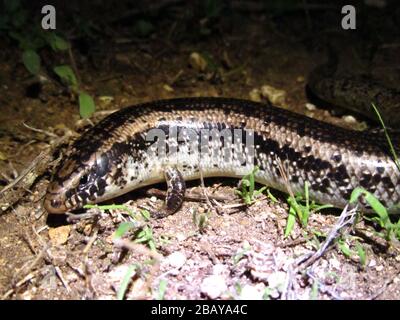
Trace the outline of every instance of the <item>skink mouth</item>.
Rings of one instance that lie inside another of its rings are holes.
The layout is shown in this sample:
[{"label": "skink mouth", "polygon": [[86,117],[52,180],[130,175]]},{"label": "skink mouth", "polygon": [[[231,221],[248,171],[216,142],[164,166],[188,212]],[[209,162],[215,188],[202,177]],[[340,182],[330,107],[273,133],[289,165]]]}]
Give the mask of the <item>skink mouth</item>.
[{"label": "skink mouth", "polygon": [[44,200],[44,207],[47,212],[53,214],[62,214],[68,211],[68,209],[65,204],[65,201],[62,201],[60,195],[58,194],[47,193]]}]

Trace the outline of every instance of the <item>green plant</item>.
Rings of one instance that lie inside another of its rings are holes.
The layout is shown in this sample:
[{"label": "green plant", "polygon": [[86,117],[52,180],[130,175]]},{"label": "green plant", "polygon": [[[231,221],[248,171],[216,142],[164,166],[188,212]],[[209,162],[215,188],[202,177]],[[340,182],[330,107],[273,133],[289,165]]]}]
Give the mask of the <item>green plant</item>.
[{"label": "green plant", "polygon": [[[358,256],[359,260],[360,263],[362,267],[365,267],[367,260],[366,252],[363,246],[356,240],[354,246],[355,246],[355,250],[351,249],[350,247],[343,238],[340,238],[337,242],[338,246],[340,250],[346,257],[350,258],[353,256]],[[351,237],[352,239],[357,239],[357,237]]]},{"label": "green plant", "polygon": [[152,251],[156,251],[156,247],[154,238],[152,228],[148,226],[145,226],[135,234],[135,238],[134,242],[139,243],[143,243],[147,245]]},{"label": "green plant", "polygon": [[246,243],[245,243],[242,248],[241,250],[240,250],[234,255],[233,260],[234,265],[236,265],[246,254],[248,252],[252,249],[251,248],[250,244]]},{"label": "green plant", "polygon": [[266,188],[265,186],[259,189],[260,190],[255,190],[255,175],[258,171],[259,169],[258,167],[254,167],[254,169],[249,174],[244,176],[241,181],[240,184],[241,190],[235,190],[237,194],[241,196],[245,204],[250,205],[254,203],[255,202],[255,198],[263,192]]},{"label": "green plant", "polygon": [[385,124],[377,108],[374,103],[371,103],[373,109],[376,114],[379,121],[384,131],[385,136],[389,145],[389,147],[396,165],[400,172],[400,161],[398,157],[392,142]]},{"label": "green plant", "polygon": [[132,278],[137,272],[138,268],[139,270],[139,265],[137,264],[136,264],[129,266],[128,269],[125,274],[122,281],[117,293],[117,299],[119,300],[123,300],[125,296],[126,292],[127,289]]},{"label": "green plant", "polygon": [[159,283],[158,293],[157,300],[164,300],[165,293],[167,288],[167,284],[168,284],[167,280],[163,279],[161,279]]},{"label": "green plant", "polygon": [[202,212],[198,213],[197,211],[193,211],[193,213],[192,217],[193,223],[198,229],[200,233],[203,233],[208,224],[209,218],[209,212]]},{"label": "green plant", "polygon": [[366,190],[360,187],[353,190],[349,201],[352,205],[358,202],[361,196],[372,208],[375,215],[370,218],[364,215],[364,219],[378,223],[381,228],[383,229],[384,233],[378,233],[378,235],[382,237],[391,242],[395,239],[400,239],[400,220],[397,221],[397,223],[392,223],[387,210],[376,197]]},{"label": "green plant", "polygon": [[306,182],[304,188],[304,197],[301,193],[295,196],[290,196],[286,199],[289,205],[289,213],[287,222],[285,230],[285,237],[289,236],[293,228],[297,218],[300,222],[303,227],[307,227],[309,217],[312,212],[316,212],[320,211],[324,209],[334,207],[330,204],[322,205],[317,204],[313,201],[310,202],[309,195],[309,184],[310,183]]},{"label": "green plant", "polygon": [[[46,47],[50,47],[55,53],[62,52],[67,52],[71,61],[71,65],[74,65],[70,43],[60,35],[52,31],[42,29],[39,22],[30,20],[29,13],[19,0],[3,0],[4,13],[0,13],[0,36],[3,32],[8,38],[17,42],[22,52],[21,59],[28,72],[35,76],[43,74],[40,54],[40,50]],[[62,81],[78,99],[80,114],[82,118],[87,118],[91,116],[95,110],[95,103],[91,96],[81,89],[76,74],[69,65],[53,66],[53,70]]]}]

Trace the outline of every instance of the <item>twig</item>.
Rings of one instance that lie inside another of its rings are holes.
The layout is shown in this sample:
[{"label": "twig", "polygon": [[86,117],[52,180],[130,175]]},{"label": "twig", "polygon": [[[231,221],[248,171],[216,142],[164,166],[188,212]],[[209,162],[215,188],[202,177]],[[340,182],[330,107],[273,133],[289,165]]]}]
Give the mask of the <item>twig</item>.
[{"label": "twig", "polygon": [[69,212],[65,213],[65,214],[67,217],[67,221],[70,222],[86,219],[90,219],[95,217],[101,215],[101,211],[96,211],[94,212],[84,213],[80,214],[76,214]]},{"label": "twig", "polygon": [[200,181],[201,183],[201,188],[203,192],[204,196],[206,200],[206,202],[210,210],[213,210],[214,208],[208,196],[207,191],[205,187],[203,175],[202,169],[201,168],[199,164]]},{"label": "twig", "polygon": [[62,273],[61,269],[57,266],[55,266],[55,270],[57,275],[62,283],[66,289],[69,294],[71,291],[71,290],[68,284],[65,280],[62,274]]},{"label": "twig", "polygon": [[1,300],[5,300],[6,299],[13,294],[16,290],[17,289],[27,282],[31,280],[35,277],[38,272],[39,274],[39,270],[36,270],[35,272],[28,274],[25,278],[21,280],[17,283],[16,284],[13,288],[7,291],[1,298]]},{"label": "twig", "polygon": [[[166,195],[166,191],[161,190],[154,188],[152,188],[148,190],[147,189],[146,194],[150,196],[154,196],[161,199],[165,199]],[[186,193],[184,197],[185,200],[189,201],[200,202],[204,202],[208,200],[203,196],[194,194],[195,193],[189,193],[191,194]],[[221,201],[230,201],[231,199],[222,196],[208,195],[209,199]]]},{"label": "twig", "polygon": [[58,135],[55,134],[51,132],[44,130],[32,127],[28,125],[24,122],[22,124],[27,128],[33,131],[40,133],[42,133],[53,138],[59,138]]},{"label": "twig", "polygon": [[81,84],[81,80],[76,63],[72,50],[71,46],[69,46],[68,49],[68,53],[72,68],[75,74],[79,85],[80,82]]},{"label": "twig", "polygon": [[47,153],[48,152],[41,152],[23,172],[13,181],[5,187],[0,191],[0,195],[2,195],[8,190],[12,188],[17,184],[34,169],[37,164],[46,159]]},{"label": "twig", "polygon": [[309,271],[306,273],[309,278],[318,283],[318,287],[320,288],[323,293],[326,293],[332,297],[337,300],[344,300],[339,294],[329,288],[323,283],[310,271]]},{"label": "twig", "polygon": [[145,246],[141,244],[131,242],[131,241],[124,239],[114,239],[113,241],[116,246],[120,248],[124,248],[130,250],[131,250],[140,254],[147,255],[151,257],[157,261],[160,261],[162,257],[158,252],[150,250]]},{"label": "twig", "polygon": [[87,255],[93,244],[97,238],[98,233],[98,229],[99,228],[95,227],[94,232],[92,236],[89,240],[87,244],[82,252],[85,255]]},{"label": "twig", "polygon": [[317,260],[322,257],[327,249],[331,244],[337,237],[340,230],[349,225],[353,224],[356,217],[357,207],[356,207],[348,211],[348,205],[346,205],[341,214],[336,224],[334,225],[326,239],[320,248],[310,257],[306,260],[299,263],[305,265],[301,266],[305,269],[312,264]]}]

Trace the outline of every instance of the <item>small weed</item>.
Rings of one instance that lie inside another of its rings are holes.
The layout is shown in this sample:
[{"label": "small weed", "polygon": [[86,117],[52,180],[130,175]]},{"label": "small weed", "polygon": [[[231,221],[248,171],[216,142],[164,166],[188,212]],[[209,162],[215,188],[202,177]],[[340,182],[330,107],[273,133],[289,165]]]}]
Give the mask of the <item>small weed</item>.
[{"label": "small weed", "polygon": [[[362,267],[365,267],[367,262],[367,257],[366,252],[364,248],[359,242],[358,240],[355,240],[354,247],[355,245],[355,250],[351,249],[350,247],[343,238],[340,238],[337,242],[338,246],[340,250],[346,257],[350,258],[354,256],[358,256],[359,260],[360,263]],[[357,239],[357,237],[352,237],[352,239]]]},{"label": "small weed", "polygon": [[159,283],[158,293],[157,300],[164,300],[165,292],[166,294],[167,284],[168,284],[167,280],[163,279],[161,279]]},{"label": "small weed", "polygon": [[382,233],[376,233],[380,236],[391,242],[396,239],[400,239],[400,220],[396,223],[392,223],[387,210],[376,197],[369,192],[362,188],[357,188],[353,190],[350,199],[349,203],[353,204],[357,203],[361,196],[371,207],[375,215],[371,218],[364,216],[364,219],[380,224],[378,225],[385,231]]},{"label": "small weed", "polygon": [[316,212],[320,211],[324,209],[334,207],[329,204],[323,205],[319,205],[314,202],[309,200],[309,184],[310,183],[306,182],[304,188],[304,195],[289,196],[287,199],[289,206],[289,214],[288,219],[285,230],[285,237],[289,236],[294,226],[297,217],[303,227],[307,227],[309,217],[312,212]]},{"label": "small weed", "polygon": [[242,248],[241,250],[240,250],[234,255],[233,260],[234,265],[238,264],[238,263],[245,255],[245,254],[251,250],[251,246],[247,243],[245,243]]},{"label": "small weed", "polygon": [[240,295],[242,291],[242,286],[240,282],[236,282],[234,285],[235,290],[237,295]]},{"label": "small weed", "polygon": [[141,268],[139,266],[138,264],[134,264],[134,265],[129,266],[127,271],[124,276],[119,289],[117,293],[117,299],[119,300],[123,300],[125,296],[126,292],[127,289],[132,278],[136,273],[137,275],[137,270]]},{"label": "small weed", "polygon": [[198,229],[200,233],[203,233],[208,224],[210,214],[208,213],[210,212],[201,212],[193,211],[192,219],[193,223]]},{"label": "small weed", "polygon": [[83,208],[96,208],[103,211],[119,209],[127,212],[134,221],[123,222],[120,224],[114,234],[114,238],[118,239],[124,236],[127,232],[131,230],[140,227],[135,234],[135,243],[143,243],[147,245],[151,250],[156,251],[156,246],[151,227],[147,226],[141,227],[137,221],[142,217],[145,221],[149,221],[150,213],[146,210],[142,210],[141,209],[139,213],[135,213],[124,205],[87,205]]},{"label": "small weed", "polygon": [[269,188],[267,188],[266,191],[267,192],[267,196],[271,201],[275,203],[279,203],[279,200],[271,193]]},{"label": "small weed", "polygon": [[264,291],[263,298],[262,296],[263,300],[269,300],[271,299],[271,295],[272,289],[268,287],[266,287]]},{"label": "small weed", "polygon": [[[45,48],[51,48],[54,53],[61,54],[67,51],[71,66],[75,66],[72,54],[70,43],[60,35],[52,31],[41,29],[39,21],[31,21],[34,20],[21,1],[17,0],[3,2],[4,11],[0,15],[0,37],[3,33],[8,39],[17,43],[22,52],[22,61],[28,72],[40,79],[46,79],[50,77],[46,72],[42,70],[40,51]],[[53,66],[53,70],[60,79],[78,99],[81,118],[88,118],[95,110],[95,104],[93,98],[81,89],[77,80],[76,74],[69,65]]]},{"label": "small weed", "polygon": [[144,227],[136,233],[134,242],[137,243],[142,243],[147,245],[152,251],[156,251],[156,247],[154,238],[152,228],[148,226],[146,226]]},{"label": "small weed", "polygon": [[310,294],[310,300],[316,300],[318,299],[319,287],[319,282],[318,280],[314,280],[312,286]]},{"label": "small weed", "polygon": [[251,173],[248,174],[243,177],[240,183],[241,189],[242,190],[235,190],[237,194],[241,196],[245,204],[250,205],[254,203],[257,196],[261,194],[266,188],[265,186],[259,189],[260,190],[255,190],[255,174],[258,172],[259,168],[255,166]]},{"label": "small weed", "polygon": [[386,138],[395,163],[400,172],[400,161],[394,147],[390,137],[386,126],[377,108],[374,103],[371,103],[373,109],[376,114],[379,121],[384,131],[385,135]]}]

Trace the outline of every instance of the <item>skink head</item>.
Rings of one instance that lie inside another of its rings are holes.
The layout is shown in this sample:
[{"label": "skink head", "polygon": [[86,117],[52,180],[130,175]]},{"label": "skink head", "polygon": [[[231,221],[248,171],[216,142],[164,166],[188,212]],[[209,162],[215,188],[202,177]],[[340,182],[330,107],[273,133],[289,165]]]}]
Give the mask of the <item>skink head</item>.
[{"label": "skink head", "polygon": [[78,156],[73,155],[65,160],[58,169],[53,180],[48,187],[44,202],[44,206],[47,211],[54,214],[67,212],[82,208],[85,204],[96,203],[104,195],[106,186],[105,177],[109,170],[109,163],[106,155],[98,155],[94,154],[90,159],[85,162],[81,162]]}]

